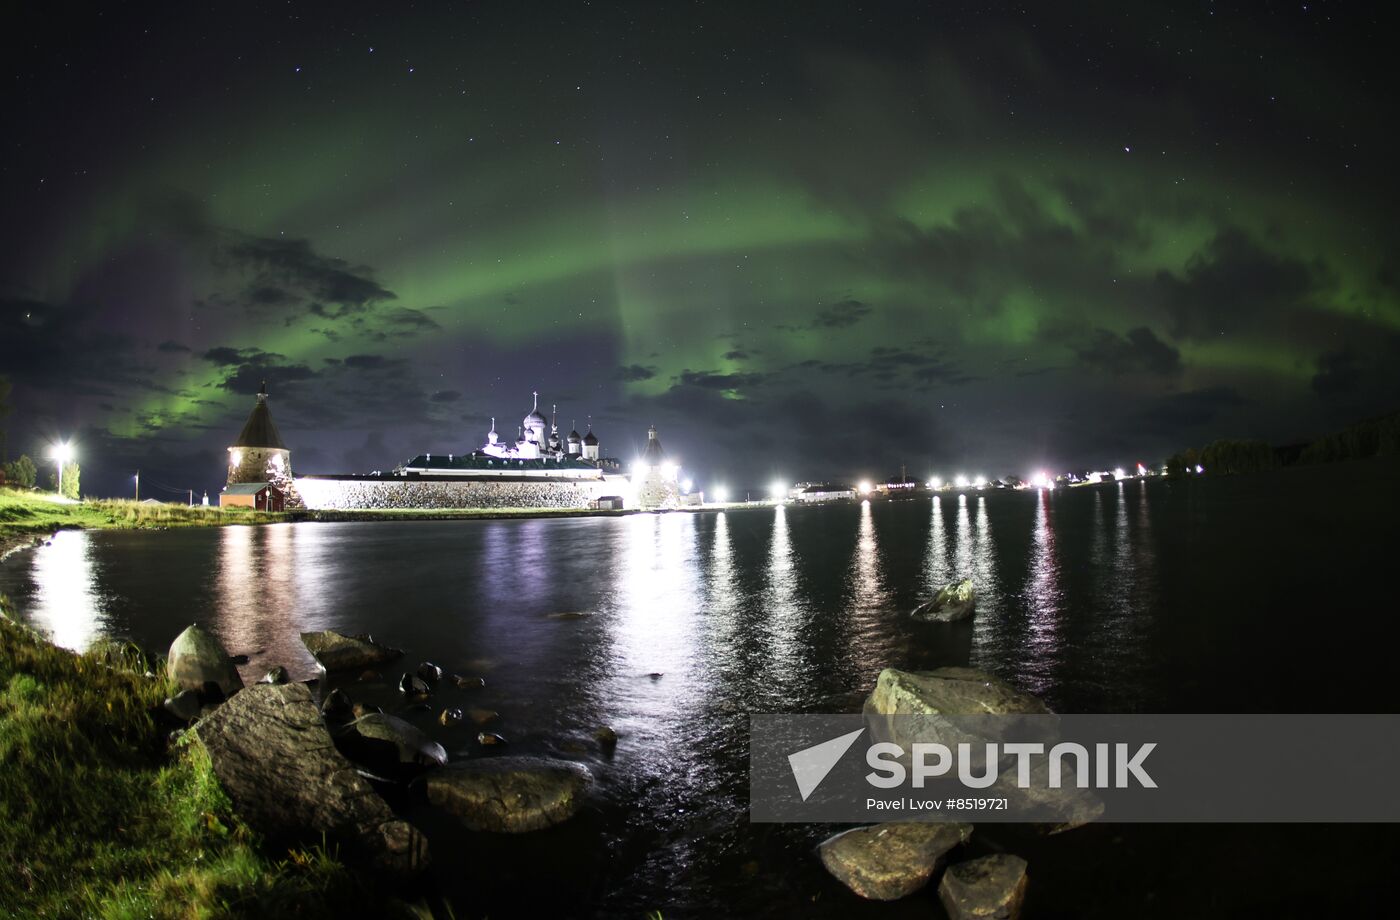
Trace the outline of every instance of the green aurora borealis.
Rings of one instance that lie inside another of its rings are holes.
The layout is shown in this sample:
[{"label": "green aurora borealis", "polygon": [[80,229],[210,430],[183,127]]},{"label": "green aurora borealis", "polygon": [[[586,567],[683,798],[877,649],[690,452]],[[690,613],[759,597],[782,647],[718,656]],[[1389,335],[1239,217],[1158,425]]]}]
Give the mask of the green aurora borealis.
[{"label": "green aurora borealis", "polygon": [[297,468],[312,473],[384,467],[420,451],[468,451],[494,414],[509,430],[537,387],[568,424],[591,415],[609,453],[628,457],[650,421],[701,479],[878,475],[897,470],[1023,472],[1036,465],[1128,463],[1219,435],[1299,438],[1395,405],[1400,314],[1387,127],[1372,123],[1384,89],[1380,64],[1338,50],[1371,24],[1281,12],[1264,23],[1209,9],[1129,15],[1103,4],[1068,14],[890,5],[878,15],[618,6],[523,10],[484,4],[436,14],[238,12],[206,24],[196,11],[122,15],[121,21],[33,22],[5,93],[23,128],[5,157],[6,200],[14,202],[0,275],[0,369],[16,383],[11,452],[63,432],[86,441],[97,481],[120,490],[125,466],[147,464],[177,485],[217,486],[221,451],[264,376]]}]

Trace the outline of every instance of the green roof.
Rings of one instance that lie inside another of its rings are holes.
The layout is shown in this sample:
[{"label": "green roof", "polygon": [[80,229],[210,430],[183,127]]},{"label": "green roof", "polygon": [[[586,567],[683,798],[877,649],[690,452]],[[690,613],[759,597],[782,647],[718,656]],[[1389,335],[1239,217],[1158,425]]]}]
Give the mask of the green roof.
[{"label": "green roof", "polygon": [[240,483],[227,486],[224,490],[224,494],[256,494],[268,488],[276,488],[271,483],[265,482],[258,483]]}]

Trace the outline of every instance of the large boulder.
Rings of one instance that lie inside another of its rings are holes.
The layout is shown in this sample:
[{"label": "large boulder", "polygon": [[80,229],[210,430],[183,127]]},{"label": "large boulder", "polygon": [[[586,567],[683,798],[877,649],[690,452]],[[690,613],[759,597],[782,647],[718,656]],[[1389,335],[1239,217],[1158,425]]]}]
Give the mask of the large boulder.
[{"label": "large boulder", "polygon": [[326,671],[331,671],[368,668],[402,656],[403,651],[378,644],[369,635],[344,635],[334,631],[301,632],[301,640],[310,653]]},{"label": "large boulder", "polygon": [[939,898],[951,920],[1015,920],[1020,914],[1027,884],[1027,862],[1018,856],[1002,853],[983,857],[951,866],[944,874],[939,889]]},{"label": "large boulder", "polygon": [[892,900],[904,897],[925,886],[940,866],[948,852],[968,839],[972,831],[971,825],[944,823],[909,822],[882,824],[857,828],[836,835],[819,844],[818,852],[823,863],[830,873],[861,897],[877,900]]},{"label": "large boulder", "polygon": [[370,784],[336,749],[307,686],[297,683],[280,685],[258,684],[241,692],[198,724],[192,733],[211,759],[213,770],[239,815],[253,828],[269,836],[319,843],[323,840],[338,847],[347,858],[395,875],[408,875],[427,865],[427,842],[413,826],[398,818]]},{"label": "large boulder", "polygon": [[1043,702],[990,674],[967,667],[946,667],[926,672],[909,672],[885,668],[862,708],[872,734],[878,740],[895,742],[908,751],[915,742],[940,742],[955,750],[959,743],[972,743],[976,748],[1009,734],[1033,732],[1043,736],[1057,727],[1057,718]]},{"label": "large boulder", "polygon": [[207,694],[216,686],[219,694],[226,698],[244,687],[243,682],[227,652],[213,635],[197,625],[193,624],[176,637],[168,652],[166,666],[167,674],[180,688]]},{"label": "large boulder", "polygon": [[975,593],[971,579],[963,579],[941,588],[931,600],[915,609],[913,615],[918,618],[934,622],[950,623],[970,618],[975,611]]},{"label": "large boulder", "polygon": [[380,776],[395,778],[414,775],[424,768],[444,765],[447,761],[447,754],[444,748],[415,726],[398,717],[380,712],[369,712],[349,723],[337,737],[340,748],[348,757]]},{"label": "large boulder", "polygon": [[516,833],[537,830],[563,822],[577,812],[593,779],[585,766],[569,761],[554,761],[542,758],[520,756],[516,757],[493,757],[457,762],[427,774],[424,780],[428,801],[450,814],[471,830]]}]

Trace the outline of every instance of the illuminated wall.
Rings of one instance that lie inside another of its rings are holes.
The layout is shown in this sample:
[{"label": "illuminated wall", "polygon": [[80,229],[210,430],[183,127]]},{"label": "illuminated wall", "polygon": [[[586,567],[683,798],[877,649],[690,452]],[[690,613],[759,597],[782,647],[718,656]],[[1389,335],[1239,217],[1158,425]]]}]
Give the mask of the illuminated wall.
[{"label": "illuminated wall", "polygon": [[294,484],[303,506],[310,509],[376,510],[537,508],[552,509],[587,508],[590,501],[607,496],[623,496],[628,506],[632,505],[630,485],[624,477],[562,482],[516,480],[510,481],[322,478],[301,476]]}]

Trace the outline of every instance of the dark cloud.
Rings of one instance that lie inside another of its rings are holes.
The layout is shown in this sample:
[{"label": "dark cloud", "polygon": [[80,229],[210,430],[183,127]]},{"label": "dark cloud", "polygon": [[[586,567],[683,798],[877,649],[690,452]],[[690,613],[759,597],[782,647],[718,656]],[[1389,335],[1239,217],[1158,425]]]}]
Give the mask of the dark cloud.
[{"label": "dark cloud", "polygon": [[224,256],[235,267],[254,276],[245,290],[250,303],[261,306],[282,306],[305,303],[312,314],[333,319],[365,311],[376,304],[394,299],[395,295],[375,281],[370,268],[316,252],[309,240],[245,236],[225,247]]},{"label": "dark cloud", "polygon": [[849,327],[857,323],[872,312],[872,306],[856,300],[848,299],[833,305],[819,312],[810,325],[814,328],[825,329],[832,329]]},{"label": "dark cloud", "polygon": [[365,320],[369,333],[377,338],[405,338],[431,331],[441,331],[441,326],[423,310],[401,307],[397,307],[386,311],[378,311],[371,317]]},{"label": "dark cloud", "polygon": [[743,350],[735,349],[725,353],[723,356],[726,360],[737,361],[749,359],[750,354]]},{"label": "dark cloud", "polygon": [[430,398],[433,403],[449,403],[459,401],[462,395],[459,391],[453,390],[440,390],[433,393]]},{"label": "dark cloud", "polygon": [[157,350],[164,353],[186,353],[191,352],[191,348],[178,342],[171,340],[167,340],[156,346]]},{"label": "dark cloud", "polygon": [[1179,374],[1183,368],[1179,350],[1162,341],[1148,327],[1136,327],[1122,336],[1104,328],[1095,330],[1089,342],[1075,350],[1081,363],[1114,375],[1141,373],[1168,376]]},{"label": "dark cloud", "polygon": [[1276,321],[1296,310],[1306,307],[1327,282],[1327,271],[1318,263],[1272,254],[1240,229],[1230,228],[1220,232],[1199,252],[1193,256],[1180,276],[1167,271],[1156,273],[1152,292],[1173,321],[1173,335],[1177,338],[1200,339],[1254,327],[1260,322]]},{"label": "dark cloud", "polygon": [[657,367],[648,365],[631,364],[618,368],[613,375],[613,379],[622,382],[635,382],[650,379],[656,376]]},{"label": "dark cloud", "polygon": [[807,322],[795,324],[779,324],[773,327],[781,331],[791,332],[841,329],[853,326],[869,315],[873,309],[870,305],[854,299],[847,299],[821,309]]},{"label": "dark cloud", "polygon": [[217,365],[231,365],[256,362],[270,362],[282,359],[284,356],[274,353],[267,353],[255,348],[235,348],[227,346],[216,346],[203,353],[202,357],[206,360]]},{"label": "dark cloud", "polygon": [[686,368],[675,379],[680,386],[724,391],[755,386],[763,383],[767,378],[767,374],[757,373],[720,373],[713,371],[692,371]]},{"label": "dark cloud", "polygon": [[1158,399],[1149,403],[1143,412],[1143,416],[1154,429],[1174,433],[1187,433],[1215,420],[1225,411],[1249,405],[1249,401],[1233,387],[1221,385],[1173,394]]},{"label": "dark cloud", "polygon": [[822,375],[840,374],[850,378],[874,380],[878,389],[896,389],[900,388],[921,389],[934,384],[960,386],[976,381],[977,377],[963,371],[954,361],[947,359],[936,349],[931,347],[926,351],[917,351],[900,346],[876,346],[870,350],[868,360],[849,362],[830,362],[808,359],[789,368],[800,372],[815,372]]},{"label": "dark cloud", "polygon": [[259,362],[257,363],[245,363],[233,368],[218,386],[235,394],[248,395],[257,394],[264,384],[275,390],[287,391],[290,385],[312,380],[317,374],[304,364],[279,364]]}]

